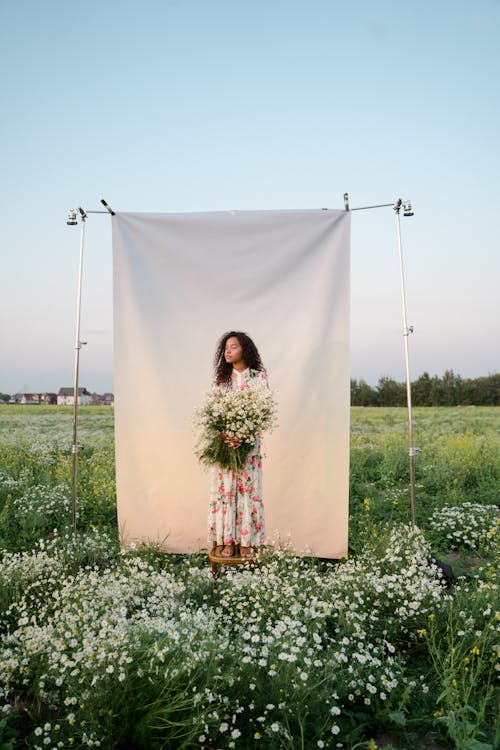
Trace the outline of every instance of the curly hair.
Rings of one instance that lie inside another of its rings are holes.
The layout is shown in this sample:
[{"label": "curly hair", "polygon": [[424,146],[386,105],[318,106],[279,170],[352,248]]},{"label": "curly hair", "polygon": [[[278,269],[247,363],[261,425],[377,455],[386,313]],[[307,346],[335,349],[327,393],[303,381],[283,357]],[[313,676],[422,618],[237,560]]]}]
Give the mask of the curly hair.
[{"label": "curly hair", "polygon": [[265,371],[260,355],[252,339],[245,332],[229,331],[222,336],[218,342],[214,360],[214,371],[217,384],[230,383],[233,367],[231,363],[226,362],[224,355],[226,344],[229,338],[233,337],[237,338],[242,348],[242,356],[246,366],[254,370]]}]

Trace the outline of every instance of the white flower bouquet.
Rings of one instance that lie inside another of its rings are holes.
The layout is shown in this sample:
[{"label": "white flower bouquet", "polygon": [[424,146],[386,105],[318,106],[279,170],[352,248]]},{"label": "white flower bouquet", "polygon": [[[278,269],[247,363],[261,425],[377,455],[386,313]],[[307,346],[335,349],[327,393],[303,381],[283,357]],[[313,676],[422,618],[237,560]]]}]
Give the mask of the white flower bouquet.
[{"label": "white flower bouquet", "polygon": [[[218,464],[223,468],[237,471],[241,469],[256,440],[265,431],[272,431],[276,422],[276,404],[272,391],[266,388],[255,388],[247,385],[237,390],[227,390],[214,386],[203,405],[196,410],[196,422],[200,432],[200,436],[196,453],[201,463],[208,465]],[[239,443],[238,447],[231,447],[226,440]]]}]

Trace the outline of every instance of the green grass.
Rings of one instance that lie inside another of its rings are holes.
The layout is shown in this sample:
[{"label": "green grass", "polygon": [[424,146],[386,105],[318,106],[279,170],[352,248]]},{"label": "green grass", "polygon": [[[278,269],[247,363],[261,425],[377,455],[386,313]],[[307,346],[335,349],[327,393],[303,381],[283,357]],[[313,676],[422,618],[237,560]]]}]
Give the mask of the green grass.
[{"label": "green grass", "polygon": [[[414,410],[414,444],[420,448],[414,459],[416,511],[417,525],[428,532],[430,518],[435,510],[450,505],[461,505],[466,501],[498,506],[500,501],[500,409],[483,407],[421,407]],[[351,421],[350,546],[353,551],[357,549],[359,534],[371,533],[366,523],[377,524],[384,521],[410,521],[408,437],[407,432],[407,411],[401,408],[356,408],[352,409]]]}]

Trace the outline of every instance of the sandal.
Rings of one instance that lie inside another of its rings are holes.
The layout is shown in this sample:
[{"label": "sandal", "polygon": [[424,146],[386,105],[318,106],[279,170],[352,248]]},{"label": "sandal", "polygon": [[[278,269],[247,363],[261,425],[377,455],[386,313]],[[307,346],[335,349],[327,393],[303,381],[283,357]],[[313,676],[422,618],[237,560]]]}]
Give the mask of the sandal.
[{"label": "sandal", "polygon": [[220,556],[224,558],[229,558],[234,556],[235,548],[235,547],[234,543],[230,543],[226,545],[225,544],[220,554]]}]

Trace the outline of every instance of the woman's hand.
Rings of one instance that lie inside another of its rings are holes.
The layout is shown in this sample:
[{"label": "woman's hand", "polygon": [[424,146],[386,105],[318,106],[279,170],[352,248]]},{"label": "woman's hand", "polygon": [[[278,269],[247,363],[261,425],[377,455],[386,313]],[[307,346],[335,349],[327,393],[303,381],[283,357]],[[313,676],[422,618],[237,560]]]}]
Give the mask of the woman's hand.
[{"label": "woman's hand", "polygon": [[229,436],[227,433],[220,433],[220,436],[226,443],[230,448],[237,449],[242,443],[242,441],[237,439],[237,438]]}]

